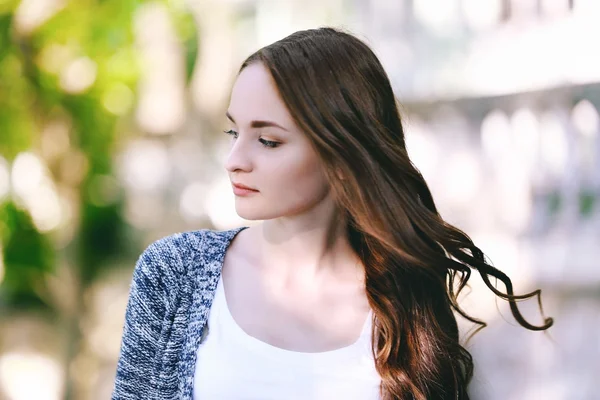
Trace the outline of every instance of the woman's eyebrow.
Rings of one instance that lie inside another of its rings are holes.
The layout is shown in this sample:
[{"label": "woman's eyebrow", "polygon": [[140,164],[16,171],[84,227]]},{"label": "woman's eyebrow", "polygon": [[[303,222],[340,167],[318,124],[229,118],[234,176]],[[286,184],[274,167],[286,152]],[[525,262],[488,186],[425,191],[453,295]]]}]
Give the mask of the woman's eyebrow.
[{"label": "woman's eyebrow", "polygon": [[[289,131],[287,129],[276,123],[271,121],[261,120],[252,120],[250,124],[251,128],[256,128],[273,127],[281,129],[285,131]],[[234,119],[229,112],[226,112],[226,116],[229,120],[235,124],[236,123]]]}]

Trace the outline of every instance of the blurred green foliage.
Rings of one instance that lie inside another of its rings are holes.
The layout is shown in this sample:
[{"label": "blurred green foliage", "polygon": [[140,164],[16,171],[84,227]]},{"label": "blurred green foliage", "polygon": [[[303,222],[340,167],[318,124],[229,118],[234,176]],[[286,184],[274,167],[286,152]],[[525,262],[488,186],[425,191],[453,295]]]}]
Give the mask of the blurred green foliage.
[{"label": "blurred green foliage", "polygon": [[[12,194],[0,200],[0,249],[2,256],[0,267],[0,316],[25,312],[42,313],[69,326],[66,354],[67,365],[78,354],[81,336],[79,321],[85,313],[83,297],[87,288],[120,258],[134,255],[140,250],[132,247],[128,227],[122,217],[123,190],[112,176],[115,155],[121,142],[137,130],[131,117],[138,81],[143,72],[135,35],[136,11],[148,1],[136,0],[85,0],[67,1],[47,19],[30,31],[19,30],[19,18],[24,17],[19,0],[0,0],[0,156],[10,165],[21,152],[28,151],[40,156],[59,194],[69,193],[74,214],[69,222],[47,232],[38,230],[27,207]],[[192,77],[198,51],[196,22],[179,1],[153,1],[166,7],[185,51],[187,81]],[[57,292],[48,289],[48,278],[57,275],[61,266],[69,269],[74,282],[75,288],[65,288],[67,293],[75,293],[76,310],[60,310],[52,297]],[[65,69],[82,59],[86,67],[92,67],[93,78],[88,86],[70,91],[64,81]],[[68,130],[68,145],[58,156],[51,157],[44,154],[43,142],[54,141],[45,128],[58,122]],[[72,382],[67,378],[66,398],[76,397]]]},{"label": "blurred green foliage", "polygon": [[[118,116],[111,114],[102,104],[102,95],[117,83],[134,90],[139,71],[133,46],[132,17],[138,1],[78,1],[71,2],[31,33],[19,33],[15,28],[15,2],[11,8],[5,9],[0,21],[0,41],[3,45],[0,54],[0,153],[11,162],[21,151],[31,150],[37,153],[44,126],[52,120],[60,119],[68,122],[70,127],[69,138],[70,146],[85,154],[87,170],[79,187],[81,207],[77,257],[78,273],[82,286],[90,283],[106,258],[120,254],[119,242],[120,221],[119,202],[101,207],[93,206],[86,195],[88,187],[96,174],[110,174],[116,136],[115,126]],[[52,272],[56,257],[48,238],[35,230],[25,211],[12,201],[6,201],[1,212],[6,215],[3,239],[4,245],[5,278],[0,285],[0,294],[4,307],[21,309],[25,306],[34,307],[43,303],[38,289],[45,275]],[[96,78],[90,88],[78,94],[68,94],[60,86],[60,72],[71,60],[87,56],[97,67]],[[53,177],[58,185],[65,185],[57,172]],[[62,160],[55,160],[56,165],[48,165],[51,171],[58,171],[57,165]]]},{"label": "blurred green foliage", "polygon": [[[20,33],[16,24],[19,1],[0,0],[0,155],[10,163],[20,152],[29,151],[39,154],[44,127],[54,121],[61,121],[69,127],[69,149],[56,160],[45,160],[57,187],[69,187],[79,193],[74,239],[59,253],[52,244],[54,232],[42,233],[37,231],[26,209],[9,197],[0,206],[2,243],[5,273],[0,283],[0,305],[4,310],[49,308],[40,293],[45,275],[53,272],[60,256],[71,257],[80,284],[85,287],[91,284],[113,260],[126,252],[128,242],[124,236],[125,223],[122,218],[122,187],[110,189],[118,194],[102,198],[104,191],[98,189],[99,182],[107,182],[104,178],[113,174],[113,160],[119,142],[133,130],[130,106],[117,112],[106,105],[117,96],[130,95],[135,102],[136,86],[142,70],[135,43],[134,26],[135,13],[146,0],[81,0],[65,2],[64,6],[31,32]],[[167,8],[186,51],[186,78],[190,80],[196,60],[198,45],[194,20],[178,2],[160,1]],[[92,84],[84,90],[69,93],[61,82],[61,74],[69,64],[78,59],[93,63],[95,77]],[[64,178],[64,158],[74,154],[82,154],[86,161],[76,167],[86,169],[80,172],[81,178],[77,183]]]},{"label": "blurred green foliage", "polygon": [[14,307],[17,311],[31,309],[46,311],[52,311],[52,305],[45,301],[44,293],[40,293],[44,288],[44,275],[51,272],[53,268],[54,252],[50,240],[36,231],[29,215],[23,210],[17,208],[11,203],[7,203],[1,210],[3,225],[2,240],[4,244],[4,263],[10,267],[5,270],[2,286],[2,297],[7,304]]},{"label": "blurred green foliage", "polygon": [[[27,151],[39,156],[50,175],[59,196],[71,205],[73,214],[69,221],[47,232],[37,227],[30,211],[13,193],[0,199],[0,248],[2,259],[0,266],[0,316],[26,312],[42,313],[53,320],[57,319],[69,329],[65,359],[68,366],[80,350],[81,334],[79,321],[86,311],[83,299],[86,290],[110,267],[124,264],[115,262],[140,251],[132,246],[130,230],[123,218],[123,189],[114,177],[113,164],[121,142],[138,130],[131,117],[138,81],[143,72],[134,30],[136,12],[147,0],[85,0],[67,1],[47,19],[30,31],[18,27],[23,16],[20,1],[0,0],[0,163],[3,157],[10,167],[20,153]],[[192,77],[198,51],[195,21],[179,1],[154,1],[166,7],[185,51],[187,81]],[[77,286],[65,288],[64,292],[74,294],[75,310],[58,309],[59,302],[51,297],[65,295],[49,288],[49,277],[58,276],[60,267],[69,269],[72,279],[62,284]],[[65,82],[65,71],[78,62],[93,73],[87,85],[74,88]],[[58,141],[51,134],[51,124],[58,124],[68,131],[67,146],[54,155],[45,154],[44,143]],[[68,376],[65,399],[77,398],[73,382]]]}]

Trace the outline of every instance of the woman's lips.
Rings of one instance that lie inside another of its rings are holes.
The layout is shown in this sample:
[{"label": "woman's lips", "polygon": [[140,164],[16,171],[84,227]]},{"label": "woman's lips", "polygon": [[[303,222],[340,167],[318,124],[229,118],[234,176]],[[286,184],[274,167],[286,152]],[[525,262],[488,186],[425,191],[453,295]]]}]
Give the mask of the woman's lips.
[{"label": "woman's lips", "polygon": [[233,191],[236,196],[244,196],[249,195],[254,193],[258,193],[258,190],[251,189],[242,185],[232,184]]}]

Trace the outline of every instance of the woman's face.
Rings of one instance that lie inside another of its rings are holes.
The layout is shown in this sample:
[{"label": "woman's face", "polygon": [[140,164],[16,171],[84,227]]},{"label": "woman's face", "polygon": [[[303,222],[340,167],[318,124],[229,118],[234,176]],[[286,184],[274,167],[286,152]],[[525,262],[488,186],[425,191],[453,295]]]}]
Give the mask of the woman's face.
[{"label": "woman's face", "polygon": [[235,194],[236,211],[240,217],[249,220],[264,220],[300,214],[310,209],[325,198],[330,190],[318,156],[305,134],[297,127],[279,94],[275,84],[268,70],[260,63],[254,63],[244,69],[239,75],[233,87],[227,115],[230,121],[231,148],[225,164],[232,184],[240,184],[258,190],[249,194]]}]

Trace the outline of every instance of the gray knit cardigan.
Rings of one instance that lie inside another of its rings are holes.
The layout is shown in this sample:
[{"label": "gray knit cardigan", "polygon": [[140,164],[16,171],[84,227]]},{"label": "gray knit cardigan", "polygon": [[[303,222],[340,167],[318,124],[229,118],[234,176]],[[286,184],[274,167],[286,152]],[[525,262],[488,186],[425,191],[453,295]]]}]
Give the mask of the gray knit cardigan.
[{"label": "gray knit cardigan", "polygon": [[197,351],[222,269],[225,252],[235,235],[246,227],[240,227],[231,230],[219,231],[206,229],[170,235],[154,242],[141,254],[134,269],[125,316],[125,321],[112,400],[139,399],[149,400],[192,399],[193,382]]}]

